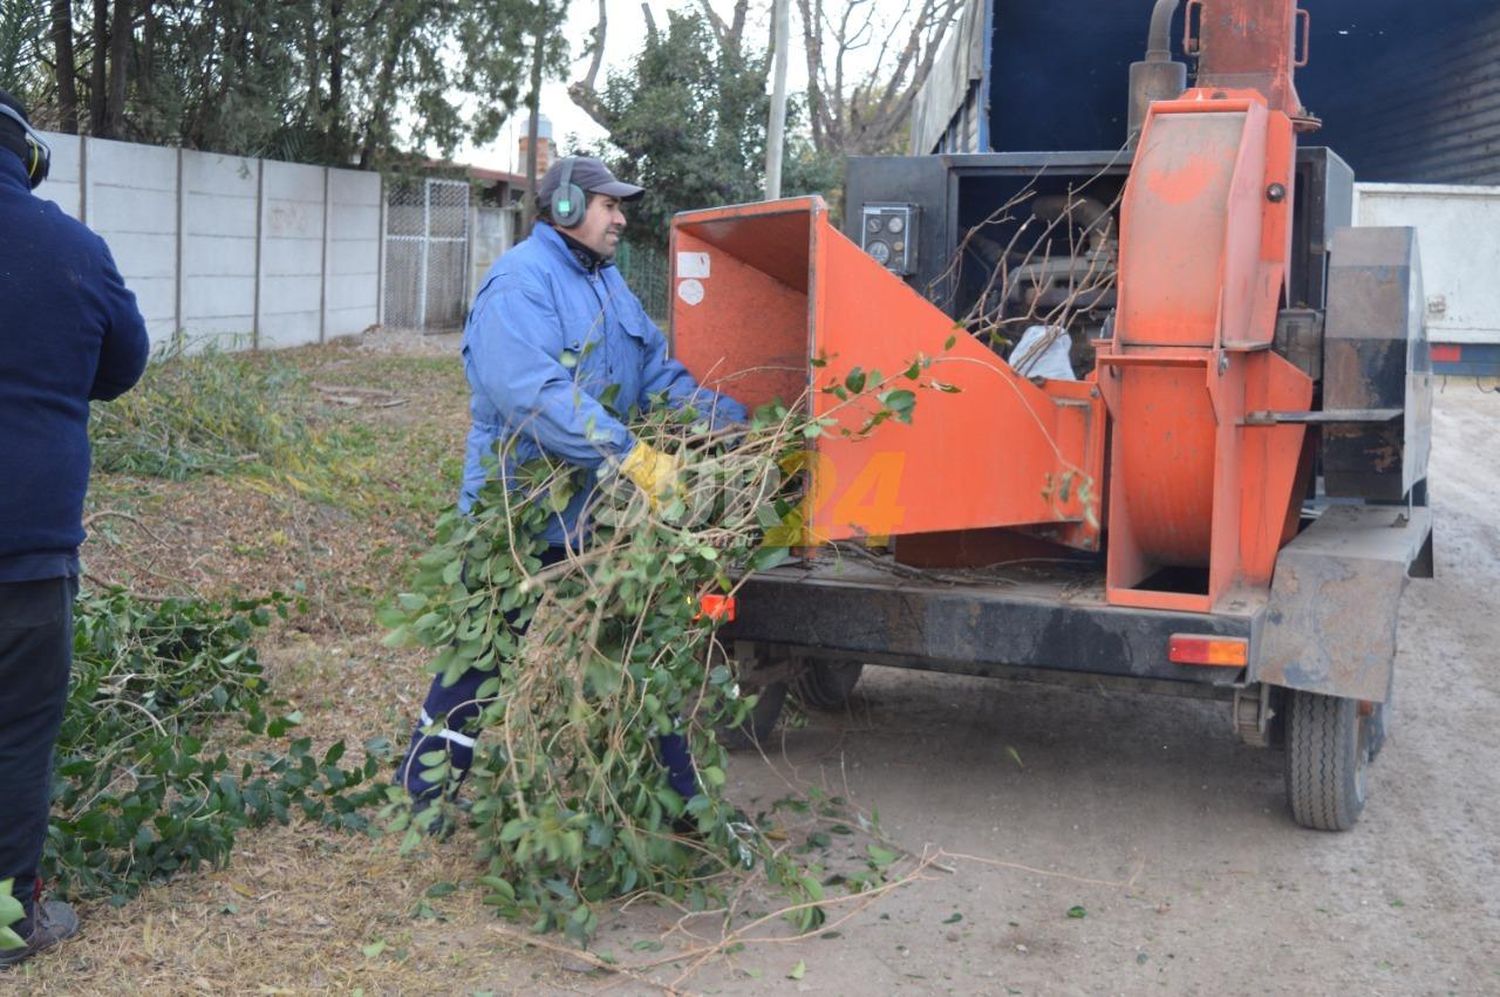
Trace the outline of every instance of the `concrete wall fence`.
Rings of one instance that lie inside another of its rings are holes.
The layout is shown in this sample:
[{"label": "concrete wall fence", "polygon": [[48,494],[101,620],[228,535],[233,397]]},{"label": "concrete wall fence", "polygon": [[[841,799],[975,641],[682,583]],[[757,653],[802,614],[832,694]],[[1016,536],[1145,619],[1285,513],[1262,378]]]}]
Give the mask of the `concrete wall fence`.
[{"label": "concrete wall fence", "polygon": [[314,343],[359,332],[381,321],[383,229],[382,178],[377,174],[47,133],[54,154],[49,178],[37,191],[105,238],[145,317],[154,347],[171,342],[180,331],[189,344],[216,339],[222,348],[277,348]]}]

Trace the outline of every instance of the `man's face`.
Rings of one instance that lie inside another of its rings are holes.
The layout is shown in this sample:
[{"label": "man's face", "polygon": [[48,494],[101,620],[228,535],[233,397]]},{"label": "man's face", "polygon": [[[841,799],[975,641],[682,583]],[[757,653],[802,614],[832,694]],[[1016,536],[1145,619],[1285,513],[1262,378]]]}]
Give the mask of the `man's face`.
[{"label": "man's face", "polygon": [[570,236],[605,258],[612,258],[617,251],[622,234],[627,224],[620,198],[593,194],[589,196],[584,218],[579,225],[568,231]]}]

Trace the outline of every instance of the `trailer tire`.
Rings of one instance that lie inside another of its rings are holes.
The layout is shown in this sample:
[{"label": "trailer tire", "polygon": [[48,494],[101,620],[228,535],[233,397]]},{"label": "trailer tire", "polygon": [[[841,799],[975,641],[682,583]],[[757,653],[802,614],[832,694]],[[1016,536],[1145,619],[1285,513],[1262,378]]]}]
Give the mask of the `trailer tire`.
[{"label": "trailer tire", "polygon": [[796,676],[794,688],[798,699],[804,706],[825,711],[838,711],[844,709],[862,673],[864,666],[861,662],[810,659]]},{"label": "trailer tire", "polygon": [[1306,828],[1329,831],[1347,831],[1357,822],[1366,802],[1366,777],[1370,754],[1368,718],[1360,718],[1358,701],[1293,689],[1287,693],[1285,782],[1287,797],[1295,822]]},{"label": "trailer tire", "polygon": [[780,717],[788,689],[787,683],[783,681],[773,681],[762,687],[744,689],[744,693],[758,695],[758,701],[742,724],[732,727],[718,728],[719,739],[728,750],[744,750],[757,749],[768,743]]}]

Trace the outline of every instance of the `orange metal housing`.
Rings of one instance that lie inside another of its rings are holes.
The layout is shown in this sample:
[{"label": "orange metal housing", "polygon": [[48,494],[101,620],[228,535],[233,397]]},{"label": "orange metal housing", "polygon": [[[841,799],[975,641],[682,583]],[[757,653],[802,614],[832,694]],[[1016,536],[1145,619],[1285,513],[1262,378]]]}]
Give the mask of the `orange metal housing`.
[{"label": "orange metal housing", "polygon": [[[1084,549],[1098,549],[1105,413],[1096,389],[1087,382],[1030,382],[831,226],[822,200],[812,197],[683,213],[673,219],[672,334],[674,354],[703,382],[753,407],[778,399],[788,405],[810,404],[812,413],[857,431],[875,409],[876,385],[917,393],[912,422],[886,421],[858,439],[844,438],[834,428],[809,442],[810,494],[804,510],[805,543],[1016,526],[1047,527],[1050,538]],[[856,366],[866,372],[866,394],[846,404],[822,388],[843,383]]]},{"label": "orange metal housing", "polygon": [[1292,121],[1256,91],[1197,90],[1150,107],[1122,202],[1118,316],[1112,343],[1098,354],[1099,383],[1112,415],[1107,597],[1112,604],[1208,612],[1233,592],[1268,586],[1277,552],[1295,523],[1293,502],[1305,430],[1301,425],[1245,425],[1247,412],[1264,410],[1307,410],[1313,395],[1309,378],[1270,349],[1290,257],[1290,213],[1294,144]]}]

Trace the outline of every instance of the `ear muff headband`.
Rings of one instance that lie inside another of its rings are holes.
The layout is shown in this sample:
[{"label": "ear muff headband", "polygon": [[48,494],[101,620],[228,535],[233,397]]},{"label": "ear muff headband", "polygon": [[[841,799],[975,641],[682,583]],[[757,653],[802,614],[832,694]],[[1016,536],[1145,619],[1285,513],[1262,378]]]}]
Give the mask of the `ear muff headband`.
[{"label": "ear muff headband", "polygon": [[19,113],[7,105],[0,103],[0,116],[7,117],[19,124],[25,133],[26,140],[30,150],[30,160],[27,166],[29,185],[34,190],[46,178],[50,169],[50,147]]},{"label": "ear muff headband", "polygon": [[585,192],[577,185],[572,183],[572,175],[575,157],[568,157],[562,161],[562,169],[559,183],[551,198],[550,209],[552,219],[559,227],[572,228],[581,223],[585,215],[587,198]]}]

